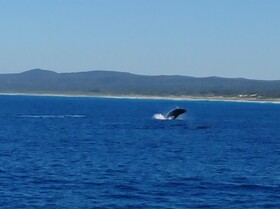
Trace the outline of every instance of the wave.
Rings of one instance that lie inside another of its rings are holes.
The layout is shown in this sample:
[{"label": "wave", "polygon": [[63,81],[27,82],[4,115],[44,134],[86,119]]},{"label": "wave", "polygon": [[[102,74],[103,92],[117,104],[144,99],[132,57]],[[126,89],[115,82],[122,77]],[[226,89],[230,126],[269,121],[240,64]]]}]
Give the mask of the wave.
[{"label": "wave", "polygon": [[79,115],[76,114],[72,115],[22,115],[18,117],[25,118],[83,118],[86,116],[84,115]]}]

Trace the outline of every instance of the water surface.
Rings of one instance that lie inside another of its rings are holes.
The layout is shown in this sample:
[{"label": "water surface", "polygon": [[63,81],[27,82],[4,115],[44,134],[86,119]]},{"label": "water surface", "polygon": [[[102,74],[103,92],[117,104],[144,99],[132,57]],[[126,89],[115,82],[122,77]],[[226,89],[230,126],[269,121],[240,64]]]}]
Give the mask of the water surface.
[{"label": "water surface", "polygon": [[[182,101],[94,98],[15,96],[0,96],[0,208],[218,208],[280,208],[280,105],[274,104],[191,101]],[[189,112],[178,120],[157,120],[152,117],[157,113],[164,114],[176,106],[187,108]]]}]

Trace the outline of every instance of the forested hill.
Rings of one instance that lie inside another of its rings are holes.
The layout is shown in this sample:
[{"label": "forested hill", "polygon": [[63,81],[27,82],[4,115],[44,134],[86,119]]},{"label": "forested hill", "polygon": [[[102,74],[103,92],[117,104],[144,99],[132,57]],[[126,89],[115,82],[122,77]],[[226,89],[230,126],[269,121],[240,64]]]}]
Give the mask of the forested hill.
[{"label": "forested hill", "polygon": [[200,78],[184,76],[169,76],[165,75],[153,76],[137,75],[129,73],[109,71],[95,71],[71,73],[58,73],[51,71],[35,69],[26,72],[15,74],[0,74],[0,93],[11,93],[58,94],[74,94],[97,95],[105,95],[128,96],[133,95],[156,96],[204,96],[247,97],[270,98],[280,98],[280,80],[274,81],[253,80],[238,78],[231,78],[209,77]]}]

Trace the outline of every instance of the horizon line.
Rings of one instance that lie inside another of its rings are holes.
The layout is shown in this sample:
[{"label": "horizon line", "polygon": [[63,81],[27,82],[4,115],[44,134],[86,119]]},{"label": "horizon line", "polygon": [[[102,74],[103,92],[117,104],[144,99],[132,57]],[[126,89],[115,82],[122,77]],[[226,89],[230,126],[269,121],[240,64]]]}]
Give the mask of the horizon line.
[{"label": "horizon line", "polygon": [[134,73],[125,71],[117,70],[103,69],[85,70],[79,71],[59,72],[53,70],[49,70],[41,68],[32,68],[34,69],[26,70],[21,72],[7,73],[0,73],[0,75],[13,75],[27,73],[33,71],[40,71],[54,73],[58,74],[83,73],[96,72],[121,73],[134,75],[139,76],[148,76],[152,77],[161,76],[169,76],[186,77],[202,79],[205,78],[213,78],[232,79],[239,79],[257,81],[280,81],[280,79],[274,79],[276,80],[268,79],[259,79],[240,77],[226,77],[214,75],[204,76],[193,76],[189,75],[171,74],[153,74],[151,75]]}]

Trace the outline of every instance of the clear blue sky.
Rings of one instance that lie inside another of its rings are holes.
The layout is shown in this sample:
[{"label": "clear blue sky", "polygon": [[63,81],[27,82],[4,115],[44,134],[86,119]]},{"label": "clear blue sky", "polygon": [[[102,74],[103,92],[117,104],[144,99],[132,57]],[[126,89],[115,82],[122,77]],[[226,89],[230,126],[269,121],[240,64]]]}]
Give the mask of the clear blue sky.
[{"label": "clear blue sky", "polygon": [[206,76],[239,77],[258,79],[280,79],[280,0],[275,0],[0,0],[0,23],[1,27],[0,40],[0,73],[16,73],[35,68],[40,68],[62,72],[72,72],[94,70],[112,70],[151,75],[167,74],[168,75],[175,74],[202,77]]}]

